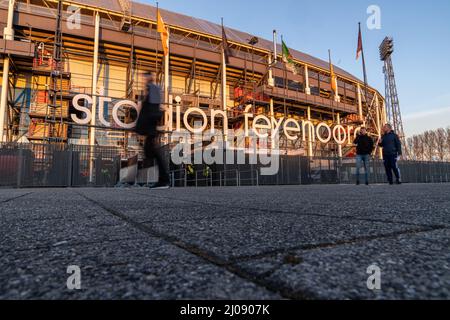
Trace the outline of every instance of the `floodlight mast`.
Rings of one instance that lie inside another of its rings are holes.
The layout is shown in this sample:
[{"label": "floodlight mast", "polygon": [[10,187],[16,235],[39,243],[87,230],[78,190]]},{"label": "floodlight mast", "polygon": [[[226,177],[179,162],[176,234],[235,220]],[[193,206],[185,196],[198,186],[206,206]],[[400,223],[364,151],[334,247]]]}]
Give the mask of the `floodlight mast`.
[{"label": "floodlight mast", "polygon": [[407,156],[407,147],[406,140],[399,101],[393,65],[391,56],[394,52],[394,41],[392,37],[386,37],[381,44],[379,48],[380,54],[380,58],[384,63],[383,72],[385,75],[385,90],[386,108],[389,122],[393,126],[393,130],[398,134],[402,142],[405,156]]}]

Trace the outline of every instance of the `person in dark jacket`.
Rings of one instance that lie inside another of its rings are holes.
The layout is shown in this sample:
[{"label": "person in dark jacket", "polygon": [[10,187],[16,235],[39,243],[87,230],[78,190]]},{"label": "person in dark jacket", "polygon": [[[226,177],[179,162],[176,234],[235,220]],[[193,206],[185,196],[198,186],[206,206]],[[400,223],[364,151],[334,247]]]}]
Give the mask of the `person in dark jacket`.
[{"label": "person in dark jacket", "polygon": [[353,143],[356,145],[357,152],[356,163],[357,186],[360,184],[360,171],[362,166],[364,166],[365,176],[365,184],[369,186],[369,165],[370,157],[373,151],[374,147],[374,142],[367,132],[366,128],[361,128],[360,133]]},{"label": "person in dark jacket", "polygon": [[401,184],[401,177],[397,162],[402,155],[402,145],[400,140],[397,134],[393,130],[392,125],[386,124],[383,129],[384,133],[379,141],[379,145],[383,150],[383,155],[384,163],[389,184],[391,185],[395,184],[393,179],[395,174],[396,182],[397,184]]},{"label": "person in dark jacket", "polygon": [[146,91],[137,123],[136,128],[137,133],[146,137],[144,148],[146,160],[155,160],[159,171],[159,182],[150,188],[155,189],[168,189],[170,186],[170,180],[167,168],[166,162],[161,152],[161,149],[158,145],[158,134],[157,130],[158,122],[163,118],[163,113],[160,108],[161,100],[161,88],[156,83],[156,75],[150,72],[144,75],[146,83]]}]

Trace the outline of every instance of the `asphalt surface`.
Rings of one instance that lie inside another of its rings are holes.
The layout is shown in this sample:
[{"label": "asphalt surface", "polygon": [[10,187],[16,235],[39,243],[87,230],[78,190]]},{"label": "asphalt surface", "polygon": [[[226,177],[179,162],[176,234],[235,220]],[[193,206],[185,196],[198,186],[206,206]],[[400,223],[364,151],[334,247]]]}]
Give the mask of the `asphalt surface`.
[{"label": "asphalt surface", "polygon": [[[390,299],[450,299],[450,184],[431,185],[379,186],[301,186],[248,188],[174,189],[167,191],[152,191],[142,188],[120,189],[58,189],[0,190],[0,299]],[[81,269],[81,290],[68,290],[67,285],[67,267],[76,265]],[[368,267],[373,265],[380,267],[381,290],[368,290]]]}]

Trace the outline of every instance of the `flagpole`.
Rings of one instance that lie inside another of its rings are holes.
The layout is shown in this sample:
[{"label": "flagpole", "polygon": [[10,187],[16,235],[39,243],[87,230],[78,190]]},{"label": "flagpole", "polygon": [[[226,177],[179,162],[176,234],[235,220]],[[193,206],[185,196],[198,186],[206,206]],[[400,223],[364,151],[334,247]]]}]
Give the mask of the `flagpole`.
[{"label": "flagpole", "polygon": [[[221,80],[222,109],[225,114],[227,114],[227,98],[226,94],[227,80],[226,67],[227,67],[226,63],[226,59],[224,37],[222,40],[221,61],[221,65],[222,81]],[[225,160],[223,167],[225,173],[227,169],[226,153],[228,146],[228,136],[226,132],[228,128],[225,128],[225,122],[224,120],[223,135],[223,156]],[[224,32],[224,25],[223,21],[225,20],[221,17],[222,32]]]},{"label": "flagpole", "polygon": [[331,91],[333,91],[333,93],[336,97],[336,92],[334,92],[333,87],[333,74],[331,72],[332,65],[331,54],[331,49],[328,49],[329,57],[329,63],[330,67],[329,65],[330,71],[330,81]]},{"label": "flagpole", "polygon": [[[158,32],[157,32],[156,33],[156,40],[157,44],[156,49],[156,76],[159,81],[159,47]],[[159,6],[159,2],[156,2],[157,11],[156,12],[156,23],[158,23],[157,18],[158,20]],[[157,25],[156,26],[156,31],[157,31]]]},{"label": "flagpole", "polygon": [[[366,103],[368,108],[370,107],[369,104],[370,103],[368,97],[368,83],[366,67],[364,50],[364,46],[362,44],[361,49],[362,58],[363,72],[364,77],[365,93]],[[362,38],[361,27],[361,23],[359,21],[359,33],[361,36],[361,40]],[[361,41],[362,43],[362,40]]]}]

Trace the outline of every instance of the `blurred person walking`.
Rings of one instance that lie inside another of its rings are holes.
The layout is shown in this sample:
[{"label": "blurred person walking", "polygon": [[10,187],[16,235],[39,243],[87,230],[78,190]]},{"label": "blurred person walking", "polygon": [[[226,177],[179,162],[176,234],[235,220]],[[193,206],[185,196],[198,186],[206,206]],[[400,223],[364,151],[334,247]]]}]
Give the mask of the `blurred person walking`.
[{"label": "blurred person walking", "polygon": [[155,160],[158,167],[159,175],[159,179],[157,183],[149,188],[153,189],[170,189],[170,180],[166,162],[158,144],[158,140],[159,134],[157,130],[158,123],[162,118],[164,114],[161,109],[161,89],[156,82],[156,76],[153,72],[149,72],[144,75],[146,86],[146,91],[142,103],[142,107],[138,119],[136,127],[136,131],[138,134],[146,137],[144,148],[146,160]]}]

